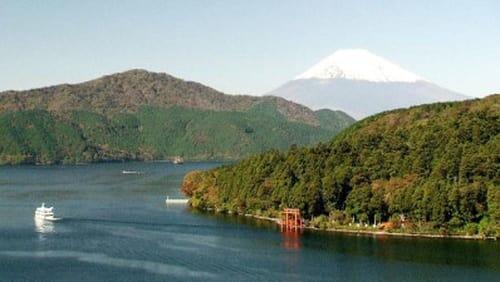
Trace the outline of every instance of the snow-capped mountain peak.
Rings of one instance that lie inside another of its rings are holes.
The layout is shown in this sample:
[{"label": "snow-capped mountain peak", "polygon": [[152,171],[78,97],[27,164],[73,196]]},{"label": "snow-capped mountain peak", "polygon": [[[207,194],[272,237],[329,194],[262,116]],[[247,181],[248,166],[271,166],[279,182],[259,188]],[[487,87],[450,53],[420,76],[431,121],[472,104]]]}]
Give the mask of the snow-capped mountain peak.
[{"label": "snow-capped mountain peak", "polygon": [[302,79],[333,79],[337,78],[355,80],[361,80],[373,82],[411,82],[422,81],[424,79],[381,57],[375,55],[364,49],[344,49],[337,51],[324,59],[300,75],[295,78],[295,80]]},{"label": "snow-capped mountain peak", "polygon": [[469,97],[441,87],[414,74],[387,60],[362,49],[350,49],[348,50],[340,50],[327,57],[302,74],[267,94],[281,97],[307,106],[315,110],[325,108],[336,110],[341,110],[358,119],[383,111],[428,103],[463,100]]}]

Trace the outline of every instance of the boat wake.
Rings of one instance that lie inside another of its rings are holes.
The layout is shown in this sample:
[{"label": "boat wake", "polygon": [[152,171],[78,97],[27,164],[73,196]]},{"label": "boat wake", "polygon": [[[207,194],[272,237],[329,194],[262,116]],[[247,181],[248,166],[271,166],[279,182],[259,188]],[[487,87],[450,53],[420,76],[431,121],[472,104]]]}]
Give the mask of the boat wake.
[{"label": "boat wake", "polygon": [[48,251],[31,252],[19,251],[1,251],[0,255],[15,257],[51,258],[75,259],[83,262],[127,268],[140,269],[151,273],[174,276],[177,277],[188,277],[202,279],[212,279],[216,277],[215,274],[172,264],[168,264],[160,262],[128,259],[114,257],[101,253],[94,253],[59,250],[50,250]]},{"label": "boat wake", "polygon": [[210,225],[200,224],[194,224],[172,223],[146,222],[133,221],[119,220],[110,219],[90,218],[69,218],[65,217],[64,220],[65,224],[80,223],[112,224],[123,225],[149,226],[154,227],[174,227],[205,228],[215,228],[219,229],[224,227]]}]

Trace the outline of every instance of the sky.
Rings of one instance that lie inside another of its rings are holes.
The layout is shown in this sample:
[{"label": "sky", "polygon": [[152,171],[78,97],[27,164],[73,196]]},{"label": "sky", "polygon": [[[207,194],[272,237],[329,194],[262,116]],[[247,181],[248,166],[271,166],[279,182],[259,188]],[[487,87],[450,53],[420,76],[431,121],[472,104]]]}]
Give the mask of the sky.
[{"label": "sky", "polygon": [[134,68],[167,73],[184,79],[197,81],[227,93],[260,95],[272,90],[301,73],[320,60],[339,49],[362,48],[387,59],[441,86],[467,95],[480,97],[492,93],[500,93],[500,1],[314,1],[238,0],[216,1],[125,1],[62,1],[12,1],[0,0],[0,91],[10,89],[20,90],[63,83],[75,83]]}]

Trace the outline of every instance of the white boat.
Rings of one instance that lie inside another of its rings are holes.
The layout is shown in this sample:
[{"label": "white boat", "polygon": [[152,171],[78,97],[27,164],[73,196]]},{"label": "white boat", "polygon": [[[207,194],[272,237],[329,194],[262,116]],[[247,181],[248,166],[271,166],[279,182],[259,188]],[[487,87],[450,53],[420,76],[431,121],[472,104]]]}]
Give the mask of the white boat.
[{"label": "white boat", "polygon": [[169,204],[179,204],[186,205],[188,203],[189,199],[171,199],[168,195],[167,197],[166,202],[167,206]]},{"label": "white boat", "polygon": [[60,220],[62,218],[56,218],[54,215],[54,208],[52,207],[45,207],[45,203],[42,203],[41,207],[38,207],[35,212],[35,219],[41,220],[45,220],[52,221]]},{"label": "white boat", "polygon": [[122,170],[122,174],[140,174],[140,172],[133,170]]},{"label": "white boat", "polygon": [[184,162],[183,158],[179,156],[177,156],[173,159],[172,163],[173,161],[173,164],[180,165],[178,164],[183,164]]}]

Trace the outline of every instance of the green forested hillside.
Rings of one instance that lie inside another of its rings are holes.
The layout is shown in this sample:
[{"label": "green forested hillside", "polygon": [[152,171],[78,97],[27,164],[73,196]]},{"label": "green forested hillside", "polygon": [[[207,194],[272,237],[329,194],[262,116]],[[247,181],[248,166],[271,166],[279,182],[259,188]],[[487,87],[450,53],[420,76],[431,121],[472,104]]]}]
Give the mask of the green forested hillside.
[{"label": "green forested hillside", "polygon": [[340,112],[327,111],[319,114],[305,107],[277,97],[261,97],[226,95],[203,85],[175,78],[169,75],[138,70],[133,70],[74,85],[61,85],[25,91],[9,91],[0,93],[0,164],[38,163],[45,164],[62,162],[73,163],[108,160],[140,160],[163,159],[178,155],[197,160],[218,159],[235,159],[271,149],[287,149],[291,144],[306,145],[329,139],[355,120]]},{"label": "green forested hillside", "polygon": [[409,231],[436,230],[443,232],[466,232],[472,234],[492,235],[499,231],[500,211],[500,95],[494,95],[483,99],[451,103],[440,103],[387,112],[362,120],[344,131],[331,141],[311,148],[293,146],[288,152],[272,151],[251,157],[235,164],[203,172],[193,172],[186,176],[182,189],[191,199],[192,206],[205,209],[276,216],[283,207],[299,207],[312,226],[324,227],[345,226],[351,222],[369,223],[390,221],[393,228],[405,228]]},{"label": "green forested hillside", "polygon": [[274,149],[286,149],[292,144],[311,144],[318,141],[328,139],[336,132],[302,123],[288,121],[277,113],[273,117],[265,113],[251,112],[204,111],[179,107],[164,108],[144,107],[134,113],[119,113],[109,116],[89,111],[72,111],[61,115],[43,110],[31,110],[16,112],[0,113],[0,135],[3,139],[0,143],[0,164],[36,163],[47,164],[60,162],[75,163],[108,160],[140,160],[165,159],[177,155],[181,155],[188,159],[238,159],[253,153]]},{"label": "green forested hillside", "polygon": [[355,120],[342,113],[330,111],[317,113],[305,107],[277,97],[256,97],[240,95],[227,95],[195,82],[186,81],[161,73],[154,73],[141,70],[132,70],[77,84],[66,84],[25,91],[7,91],[0,94],[0,164],[16,164],[25,163],[48,164],[61,162],[72,163],[111,160],[141,160],[164,159],[179,155],[191,160],[226,159],[235,159],[271,149],[287,149],[291,144],[305,145],[327,140]]},{"label": "green forested hillside", "polygon": [[327,109],[323,109],[315,111],[315,116],[319,123],[321,127],[337,132],[338,132],[346,128],[353,123],[353,118],[341,111],[334,111]]}]

